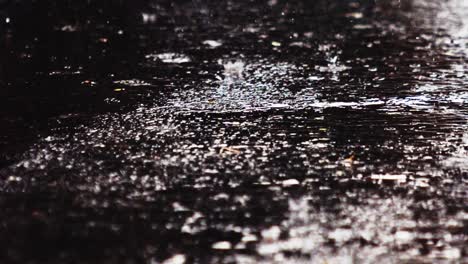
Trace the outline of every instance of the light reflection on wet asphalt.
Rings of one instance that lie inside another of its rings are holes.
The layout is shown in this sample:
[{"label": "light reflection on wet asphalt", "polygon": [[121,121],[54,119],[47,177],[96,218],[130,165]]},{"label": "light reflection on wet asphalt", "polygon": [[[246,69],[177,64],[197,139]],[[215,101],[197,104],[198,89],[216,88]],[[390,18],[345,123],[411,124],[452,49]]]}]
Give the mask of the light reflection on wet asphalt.
[{"label": "light reflection on wet asphalt", "polygon": [[[467,261],[468,79],[468,4],[463,0],[433,1],[414,0],[358,1],[257,1],[247,3],[224,1],[216,4],[199,0],[105,5],[91,1],[87,4],[21,4],[3,9],[0,79],[2,102],[0,119],[4,126],[0,132],[0,262],[43,263],[263,263],[460,263]],[[30,26],[31,18],[42,22]],[[50,15],[41,18],[41,10]]]}]

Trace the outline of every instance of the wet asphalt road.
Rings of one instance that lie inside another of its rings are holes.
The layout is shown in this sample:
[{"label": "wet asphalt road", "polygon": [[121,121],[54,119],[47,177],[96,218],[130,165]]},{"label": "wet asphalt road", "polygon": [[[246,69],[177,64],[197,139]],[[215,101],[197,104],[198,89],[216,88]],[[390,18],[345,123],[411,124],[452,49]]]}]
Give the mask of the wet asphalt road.
[{"label": "wet asphalt road", "polygon": [[468,262],[467,232],[468,114],[468,2],[463,0],[303,1],[193,1],[88,1],[2,1],[0,12],[0,263],[454,263]]}]

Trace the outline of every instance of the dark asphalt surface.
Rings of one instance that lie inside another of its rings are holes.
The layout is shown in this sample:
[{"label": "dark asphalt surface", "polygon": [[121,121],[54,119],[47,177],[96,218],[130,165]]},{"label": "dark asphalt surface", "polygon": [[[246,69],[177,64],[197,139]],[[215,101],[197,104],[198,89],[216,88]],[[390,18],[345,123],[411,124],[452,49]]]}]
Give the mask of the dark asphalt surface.
[{"label": "dark asphalt surface", "polygon": [[203,1],[14,1],[0,1],[0,263],[402,263],[468,263],[467,231],[468,219],[468,2],[464,0],[298,1]]}]

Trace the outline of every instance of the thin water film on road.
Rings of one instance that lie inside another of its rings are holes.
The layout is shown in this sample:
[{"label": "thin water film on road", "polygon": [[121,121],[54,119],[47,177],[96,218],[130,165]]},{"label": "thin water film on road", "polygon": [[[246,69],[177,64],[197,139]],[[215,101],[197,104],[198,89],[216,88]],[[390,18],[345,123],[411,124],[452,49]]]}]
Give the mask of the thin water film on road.
[{"label": "thin water film on road", "polygon": [[241,1],[39,1],[1,0],[0,5],[0,263],[464,263],[468,261],[467,233],[468,115],[468,2],[464,0],[397,0],[301,1],[297,0]]}]

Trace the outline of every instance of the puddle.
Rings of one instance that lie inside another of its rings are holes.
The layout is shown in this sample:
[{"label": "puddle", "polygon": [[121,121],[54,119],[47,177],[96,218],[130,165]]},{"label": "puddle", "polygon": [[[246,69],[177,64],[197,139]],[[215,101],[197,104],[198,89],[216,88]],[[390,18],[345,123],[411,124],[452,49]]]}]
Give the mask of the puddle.
[{"label": "puddle", "polygon": [[6,253],[0,253],[0,262],[61,263],[79,259],[84,263],[287,263],[464,262],[467,257],[466,245],[467,105],[467,7],[464,0],[438,1],[406,0],[402,1],[272,1],[261,3],[193,1],[146,3],[141,2],[101,4],[94,0],[83,4],[36,3],[34,15],[25,3],[0,9],[1,40],[0,85],[2,127],[0,134],[0,244]]}]

